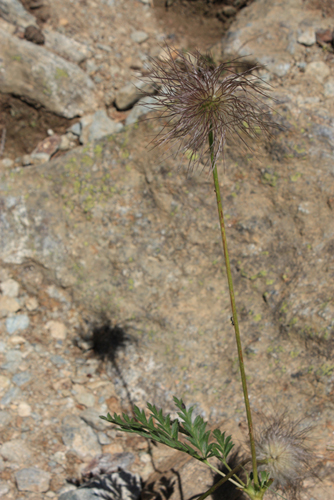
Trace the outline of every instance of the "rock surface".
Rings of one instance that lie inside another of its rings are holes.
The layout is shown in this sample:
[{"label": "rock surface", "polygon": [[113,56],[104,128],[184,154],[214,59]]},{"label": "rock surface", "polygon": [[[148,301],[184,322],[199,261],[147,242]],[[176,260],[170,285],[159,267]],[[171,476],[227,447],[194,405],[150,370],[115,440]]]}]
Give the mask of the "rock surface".
[{"label": "rock surface", "polygon": [[2,93],[10,92],[29,99],[44,106],[55,113],[68,118],[83,115],[96,107],[96,102],[94,94],[94,84],[90,79],[80,68],[39,46],[24,40],[20,40],[0,29],[0,89]]},{"label": "rock surface", "polygon": [[22,4],[19,0],[0,0],[0,16],[8,22],[13,23],[11,24],[18,25],[24,27],[29,26],[27,25],[35,24],[35,18],[30,14],[26,11]]}]

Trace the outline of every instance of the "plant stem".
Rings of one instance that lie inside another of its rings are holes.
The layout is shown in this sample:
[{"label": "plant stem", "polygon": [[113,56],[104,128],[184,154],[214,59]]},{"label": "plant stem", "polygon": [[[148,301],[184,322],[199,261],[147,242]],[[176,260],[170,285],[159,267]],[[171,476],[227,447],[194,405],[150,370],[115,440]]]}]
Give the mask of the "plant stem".
[{"label": "plant stem", "polygon": [[214,161],[213,146],[214,139],[212,130],[209,131],[209,142],[211,153],[211,158],[212,168],[216,197],[222,240],[225,260],[230,298],[237,346],[240,372],[241,376],[244,399],[247,417],[249,433],[250,444],[252,459],[253,476],[254,484],[257,488],[259,486],[257,469],[257,464],[253,428],[246,378],[241,341],[236,308],[234,292],[231,269],[228,252],[225,228],[222,204],[219,185],[217,167]]},{"label": "plant stem", "polygon": [[[234,473],[232,475],[231,472],[229,474],[225,474],[221,471],[215,467],[211,464],[210,464],[208,460],[205,460],[202,462],[209,466],[212,470],[222,476],[223,476],[224,479],[227,478],[226,480],[231,480],[229,481],[240,488],[241,486],[241,482],[240,484],[231,478]],[[226,477],[229,476],[228,478]]]},{"label": "plant stem", "polygon": [[216,483],[205,493],[198,498],[198,500],[205,500],[205,498],[211,494],[219,487],[227,481],[230,480],[230,482],[232,482],[240,488],[240,486],[236,482],[231,479],[233,475],[234,475],[245,465],[250,461],[249,459],[245,459],[237,466],[221,479]]}]

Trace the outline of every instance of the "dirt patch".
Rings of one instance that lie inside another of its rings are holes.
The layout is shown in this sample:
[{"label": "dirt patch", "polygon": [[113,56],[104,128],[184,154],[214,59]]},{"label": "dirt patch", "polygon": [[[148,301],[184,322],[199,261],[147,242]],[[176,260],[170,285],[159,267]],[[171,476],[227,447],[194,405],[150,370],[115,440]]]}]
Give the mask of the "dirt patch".
[{"label": "dirt patch", "polygon": [[50,128],[54,132],[62,136],[75,120],[70,120],[57,116],[50,112],[42,108],[38,109],[20,99],[7,94],[0,94],[0,138],[4,129],[6,129],[3,156],[13,158],[30,153],[37,145],[41,141],[47,136],[47,132]]},{"label": "dirt patch", "polygon": [[238,11],[251,3],[253,0],[244,1],[232,0],[196,0],[192,1],[186,0],[155,0],[154,5],[154,12],[163,30],[168,33],[168,38],[171,43],[181,43],[191,49],[207,50],[216,43],[221,41],[222,37],[233,21]]}]

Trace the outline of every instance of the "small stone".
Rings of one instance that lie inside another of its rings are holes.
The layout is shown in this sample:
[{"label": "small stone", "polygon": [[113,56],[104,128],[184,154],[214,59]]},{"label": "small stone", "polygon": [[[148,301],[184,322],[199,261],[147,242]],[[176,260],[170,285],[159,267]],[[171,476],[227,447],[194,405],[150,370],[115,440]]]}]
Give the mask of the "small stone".
[{"label": "small stone", "polygon": [[89,455],[93,456],[101,453],[101,447],[98,442],[97,437],[94,431],[78,417],[73,415],[68,415],[63,420],[61,429],[63,442],[68,448],[73,450],[79,457],[85,457]]},{"label": "small stone", "polygon": [[54,135],[54,131],[52,129],[48,129],[47,131],[47,135],[49,136],[53,136]]},{"label": "small stone", "polygon": [[14,162],[12,159],[8,158],[3,158],[1,161],[1,165],[5,168],[11,168],[13,166]]},{"label": "small stone", "polygon": [[10,385],[10,379],[7,377],[3,375],[0,375],[0,392],[2,392],[7,389]]},{"label": "small stone", "polygon": [[314,61],[310,63],[309,63],[306,68],[305,73],[307,76],[312,77],[316,79],[321,83],[330,75],[330,70],[328,66],[322,61]]},{"label": "small stone", "polygon": [[82,488],[78,489],[72,489],[68,490],[60,495],[57,500],[97,500],[97,497],[94,492],[94,489],[86,488],[80,489]]},{"label": "small stone", "polygon": [[140,44],[146,41],[149,37],[149,35],[143,31],[136,31],[131,34],[131,39],[135,42]]},{"label": "small stone", "polygon": [[89,129],[89,135],[88,140],[91,141],[95,140],[99,140],[109,135],[119,132],[123,129],[123,125],[114,121],[109,118],[104,110],[99,110],[94,114],[92,123]]},{"label": "small stone", "polygon": [[59,340],[64,340],[66,339],[67,331],[66,327],[63,323],[56,321],[51,320],[46,323],[45,328],[49,330],[52,337]]},{"label": "small stone", "polygon": [[129,109],[137,102],[143,97],[145,97],[147,93],[153,94],[155,90],[150,84],[146,83],[141,83],[137,86],[131,83],[125,86],[119,90],[116,94],[115,104],[117,109],[122,111]]},{"label": "small stone", "polygon": [[333,81],[329,81],[324,84],[324,95],[327,97],[334,97],[334,83]]},{"label": "small stone", "polygon": [[3,496],[9,492],[9,488],[8,484],[4,481],[0,481],[0,498],[5,497]]},{"label": "small stone", "polygon": [[48,162],[49,161],[51,156],[47,153],[41,152],[37,152],[39,153],[35,153],[31,154],[31,158],[32,160],[34,165],[41,165]]},{"label": "small stone", "polygon": [[0,449],[0,455],[7,461],[19,463],[26,462],[31,459],[31,453],[24,440],[20,439],[13,439],[15,440],[8,441],[3,444]]},{"label": "small stone", "polygon": [[228,17],[232,17],[236,15],[237,11],[237,9],[231,5],[224,5],[222,9],[222,12],[224,16]]},{"label": "small stone", "polygon": [[139,100],[138,102],[130,112],[126,119],[125,123],[126,125],[130,125],[136,123],[140,117],[144,116],[152,110],[152,105],[156,102],[154,98],[152,97],[147,96]]},{"label": "small stone", "polygon": [[19,292],[19,283],[13,279],[9,279],[5,281],[4,281],[0,284],[0,288],[2,292],[2,294],[8,297],[16,298],[18,296]]},{"label": "small stone", "polygon": [[112,444],[110,443],[112,442],[111,440],[104,432],[98,432],[98,440],[101,446],[106,445]]},{"label": "small stone", "polygon": [[25,28],[24,34],[24,38],[28,41],[37,44],[44,44],[45,40],[44,34],[43,33],[41,29],[33,25],[30,25]]},{"label": "small stone", "polygon": [[67,362],[64,358],[59,355],[53,355],[51,356],[50,357],[50,361],[57,366],[61,366],[67,364]]},{"label": "small stone", "polygon": [[15,473],[15,477],[17,485],[18,491],[28,491],[37,493],[41,493],[46,492],[49,488],[49,484],[51,479],[51,475],[47,472],[37,468],[32,467],[23,469]]},{"label": "small stone", "polygon": [[74,124],[68,129],[67,128],[67,132],[70,132],[79,137],[81,133],[81,124],[82,123],[78,122]]},{"label": "small stone", "polygon": [[39,304],[38,303],[37,299],[34,297],[28,297],[28,299],[26,301],[25,305],[28,310],[29,311],[31,312],[36,310],[37,309]]},{"label": "small stone", "polygon": [[25,167],[32,165],[34,163],[33,160],[30,155],[26,154],[22,156],[21,161],[22,166]]},{"label": "small stone", "polygon": [[10,404],[11,402],[16,400],[17,399],[21,396],[21,390],[17,387],[12,387],[2,398],[0,401],[0,405],[6,406]]},{"label": "small stone", "polygon": [[94,407],[95,405],[95,396],[92,394],[88,392],[83,392],[81,393],[76,395],[75,398],[79,404],[81,404],[89,408]]},{"label": "small stone", "polygon": [[19,315],[8,317],[6,320],[6,327],[7,331],[10,335],[14,333],[19,330],[24,330],[29,327],[30,322],[29,317],[25,314],[19,314]]},{"label": "small stone", "polygon": [[315,44],[316,42],[316,36],[315,32],[313,28],[310,28],[304,31],[298,36],[297,41],[299,43],[306,46],[311,46]]},{"label": "small stone", "polygon": [[21,417],[27,417],[31,415],[31,408],[29,404],[24,402],[20,402],[18,406],[18,415]]},{"label": "small stone", "polygon": [[0,426],[2,426],[4,427],[8,425],[12,419],[11,415],[6,411],[4,410],[0,410]]},{"label": "small stone", "polygon": [[20,308],[20,304],[14,298],[6,296],[0,296],[0,317],[6,317],[9,313],[13,313],[17,312]]},{"label": "small stone", "polygon": [[74,138],[76,138],[76,136],[75,135],[71,133],[68,133],[61,136],[61,141],[59,146],[59,150],[62,151],[66,151],[71,149],[75,147],[76,145]]},{"label": "small stone", "polygon": [[104,454],[107,453],[113,454],[118,453],[123,453],[124,450],[123,449],[122,445],[118,443],[113,443],[103,446],[102,449]]},{"label": "small stone", "polygon": [[12,378],[13,382],[20,387],[26,384],[27,383],[31,380],[31,375],[30,373],[26,371],[27,372],[22,372],[15,374]]},{"label": "small stone", "polygon": [[110,90],[104,94],[104,102],[107,107],[111,106],[114,103],[115,99],[115,95],[114,91]]},{"label": "small stone", "polygon": [[12,345],[20,345],[26,343],[26,339],[20,336],[15,336],[8,338],[8,342]]},{"label": "small stone", "polygon": [[98,431],[103,431],[108,427],[109,427],[107,422],[99,418],[100,417],[100,413],[94,409],[93,408],[89,408],[85,410],[80,414],[80,418],[85,422],[91,427]]}]

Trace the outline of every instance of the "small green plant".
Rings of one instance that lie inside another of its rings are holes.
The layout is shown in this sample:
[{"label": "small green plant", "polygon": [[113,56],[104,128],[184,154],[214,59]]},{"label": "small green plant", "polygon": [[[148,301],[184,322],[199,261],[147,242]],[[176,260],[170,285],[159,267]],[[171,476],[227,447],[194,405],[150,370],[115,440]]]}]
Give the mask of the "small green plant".
[{"label": "small green plant", "polygon": [[[262,101],[268,98],[266,87],[262,80],[254,76],[255,67],[240,74],[233,71],[233,63],[223,63],[215,68],[210,58],[199,53],[188,54],[172,51],[167,47],[164,62],[151,60],[151,83],[161,91],[155,97],[154,107],[167,124],[155,139],[155,145],[178,142],[176,156],[183,156],[187,163],[189,173],[198,167],[211,170],[216,198],[231,306],[231,321],[234,327],[243,394],[248,425],[250,456],[241,462],[232,471],[228,464],[228,456],[234,445],[231,437],[217,429],[211,432],[200,416],[193,419],[193,407],[187,409],[182,400],[175,397],[174,401],[178,409],[178,419],[172,420],[171,415],[165,415],[152,404],[146,404],[150,413],[147,419],[145,411],[134,406],[134,416],[110,414],[102,418],[118,426],[125,432],[138,434],[188,454],[221,475],[222,479],[198,499],[203,500],[225,482],[229,480],[253,500],[262,500],[268,489],[278,489],[295,488],[306,475],[312,455],[306,445],[307,429],[302,432],[298,432],[298,424],[283,417],[277,417],[265,425],[256,438],[254,433],[237,311],[227,241],[222,202],[218,177],[217,162],[224,150],[227,137],[233,133],[250,148],[256,139],[270,136],[272,129],[276,127],[270,115],[270,108]],[[228,471],[226,475],[212,464],[213,459],[223,463]],[[246,475],[246,482],[237,475],[241,469]],[[263,180],[276,185],[275,176]],[[256,314],[253,319],[256,323],[261,320],[261,314]],[[257,274],[255,278],[264,277],[268,273],[264,271]],[[244,469],[250,463],[252,471]],[[285,312],[283,303],[281,313]]]}]

